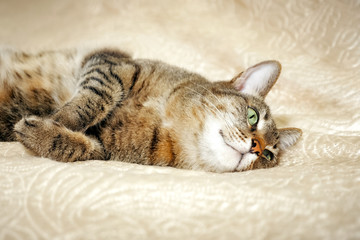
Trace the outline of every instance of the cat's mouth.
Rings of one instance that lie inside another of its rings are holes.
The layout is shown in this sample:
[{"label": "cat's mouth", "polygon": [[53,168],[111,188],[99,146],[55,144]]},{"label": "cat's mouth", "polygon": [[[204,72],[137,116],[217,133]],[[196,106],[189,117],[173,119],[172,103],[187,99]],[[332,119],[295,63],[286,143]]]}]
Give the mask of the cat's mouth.
[{"label": "cat's mouth", "polygon": [[244,154],[241,154],[240,152],[240,158],[237,165],[236,166],[233,171],[236,172],[238,169],[242,161]]},{"label": "cat's mouth", "polygon": [[219,132],[219,133],[223,140],[226,145],[232,149],[237,152],[241,155],[245,154],[243,153],[235,147],[233,146],[229,143],[228,142],[227,140],[226,142],[226,138],[223,132],[222,131],[221,129]]},{"label": "cat's mouth", "polygon": [[[241,164],[245,161],[246,163],[249,159],[247,158],[249,157],[248,154],[255,154],[258,156],[255,152],[252,151],[252,148],[249,149],[249,151],[243,152],[235,147],[231,144],[226,141],[226,138],[221,130],[219,132],[227,148],[231,149],[232,152],[236,153],[236,158],[237,164],[236,162],[235,166],[232,171],[234,172],[243,171],[248,169],[252,167],[252,164],[248,165],[250,166],[245,166],[249,164]],[[245,165],[243,166],[240,165]]]},{"label": "cat's mouth", "polygon": [[232,146],[227,143],[225,142],[227,141],[224,141],[226,145],[235,151],[240,155],[239,160],[239,162],[236,168],[235,169],[239,166],[244,155],[244,154]]},{"label": "cat's mouth", "polygon": [[235,167],[233,171],[237,171],[237,170],[239,167],[242,161],[243,157],[246,154],[244,153],[243,153],[227,142],[224,135],[222,131],[220,129],[219,133],[223,139],[224,142],[227,147],[232,149],[234,151],[239,155],[238,160],[238,162]]}]

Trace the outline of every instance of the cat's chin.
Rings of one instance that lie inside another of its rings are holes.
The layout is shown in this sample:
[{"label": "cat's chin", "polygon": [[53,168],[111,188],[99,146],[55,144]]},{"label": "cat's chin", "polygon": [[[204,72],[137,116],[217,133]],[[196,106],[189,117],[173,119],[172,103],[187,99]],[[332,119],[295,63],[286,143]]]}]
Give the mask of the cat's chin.
[{"label": "cat's chin", "polygon": [[235,172],[237,171],[241,171],[243,170],[239,170],[241,163],[242,160],[244,156],[243,154],[240,154],[240,158],[237,165],[236,166],[233,171]]},{"label": "cat's chin", "polygon": [[236,164],[232,171],[235,172],[239,172],[251,169],[254,162],[256,161],[257,157],[256,155],[249,152],[245,153],[242,153],[230,146],[231,145],[226,144],[228,148],[228,158],[233,159],[236,163]]},{"label": "cat's chin", "polygon": [[244,153],[240,151],[231,145],[229,144],[224,140],[224,141],[226,148],[227,159],[231,159],[234,163],[235,161],[235,165],[232,169],[233,172],[238,172],[247,170],[251,169],[253,164],[256,160],[258,157],[254,154],[249,151]]},{"label": "cat's chin", "polygon": [[258,157],[257,155],[250,152],[243,154],[241,160],[240,160],[238,165],[235,170],[236,171],[243,171],[252,169],[253,165],[257,159]]}]

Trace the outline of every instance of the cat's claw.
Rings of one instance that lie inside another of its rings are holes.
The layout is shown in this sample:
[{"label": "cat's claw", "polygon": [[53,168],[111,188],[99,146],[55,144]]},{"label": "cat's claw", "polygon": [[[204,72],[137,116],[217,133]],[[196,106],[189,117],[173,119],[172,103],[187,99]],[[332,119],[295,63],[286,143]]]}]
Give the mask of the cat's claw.
[{"label": "cat's claw", "polygon": [[39,117],[34,116],[30,116],[22,119],[17,123],[15,124],[14,129],[15,134],[18,141],[19,141],[25,146],[29,148],[37,153],[36,149],[41,138],[40,136],[43,136],[43,128],[42,126],[44,125],[43,120]]},{"label": "cat's claw", "polygon": [[61,125],[58,123],[50,119],[45,119],[40,117],[34,116],[30,116],[28,117],[22,118],[19,122],[15,124],[14,128],[14,132],[18,141],[38,155],[45,157],[49,157],[49,147],[54,136],[60,131]]},{"label": "cat's claw", "polygon": [[33,131],[36,131],[36,127],[37,128],[42,125],[41,123],[42,119],[38,117],[34,116],[32,116],[30,117],[22,118],[14,127],[14,131],[17,135],[24,136],[28,136],[33,134]]}]

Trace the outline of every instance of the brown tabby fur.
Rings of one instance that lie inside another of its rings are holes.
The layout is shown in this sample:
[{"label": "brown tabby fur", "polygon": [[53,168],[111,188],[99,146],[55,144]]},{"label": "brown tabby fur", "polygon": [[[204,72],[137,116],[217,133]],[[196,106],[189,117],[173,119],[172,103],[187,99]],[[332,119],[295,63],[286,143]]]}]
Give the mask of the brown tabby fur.
[{"label": "brown tabby fur", "polygon": [[[0,141],[19,141],[37,155],[65,162],[70,162],[90,159],[119,160],[127,162],[220,172],[245,170],[255,168],[275,166],[278,161],[279,150],[295,143],[300,134],[300,130],[294,129],[278,130],[263,99],[276,80],[280,72],[280,67],[273,81],[258,97],[241,92],[242,86],[238,87],[242,73],[231,81],[211,83],[199,75],[158,61],[135,59],[118,50],[103,49],[91,52],[76,50],[72,51],[46,52],[32,54],[11,50],[1,50],[0,55]],[[253,160],[241,167],[240,160],[233,159],[237,142],[246,142],[249,146],[247,151]],[[247,106],[252,106],[258,110],[263,129],[256,129],[246,121]],[[220,148],[211,142],[213,137],[207,135],[219,119],[224,119],[226,127],[217,130],[214,139],[219,139],[227,149]],[[268,160],[260,153],[266,148],[273,153],[274,159]],[[224,152],[223,160],[213,154]],[[284,143],[280,143],[283,135]]]}]

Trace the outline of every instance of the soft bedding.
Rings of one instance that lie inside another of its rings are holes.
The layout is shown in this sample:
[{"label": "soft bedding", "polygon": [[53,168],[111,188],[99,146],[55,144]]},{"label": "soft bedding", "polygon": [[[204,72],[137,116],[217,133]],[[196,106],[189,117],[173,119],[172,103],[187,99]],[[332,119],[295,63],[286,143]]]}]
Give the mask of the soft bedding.
[{"label": "soft bedding", "polygon": [[159,59],[199,73],[215,81],[230,77],[242,69],[265,59],[278,59],[283,65],[282,75],[266,99],[279,127],[293,126],[302,128],[303,134],[301,141],[284,154],[279,165],[275,168],[235,173],[218,174],[106,161],[90,161],[71,163],[61,163],[33,156],[18,143],[0,143],[0,239],[360,239],[360,1],[224,1],[147,1],[95,0],[33,1],[0,1],[0,44],[26,50],[59,49],[78,47],[115,46],[124,49],[135,57]]}]

